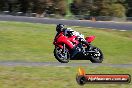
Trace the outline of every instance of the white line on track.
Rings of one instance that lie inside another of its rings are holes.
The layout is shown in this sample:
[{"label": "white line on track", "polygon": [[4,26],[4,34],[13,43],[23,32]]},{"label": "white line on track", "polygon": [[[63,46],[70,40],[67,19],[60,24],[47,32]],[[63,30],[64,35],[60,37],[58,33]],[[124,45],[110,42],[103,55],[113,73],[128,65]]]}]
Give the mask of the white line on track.
[{"label": "white line on track", "polygon": [[121,31],[128,31],[126,30],[118,30]]}]

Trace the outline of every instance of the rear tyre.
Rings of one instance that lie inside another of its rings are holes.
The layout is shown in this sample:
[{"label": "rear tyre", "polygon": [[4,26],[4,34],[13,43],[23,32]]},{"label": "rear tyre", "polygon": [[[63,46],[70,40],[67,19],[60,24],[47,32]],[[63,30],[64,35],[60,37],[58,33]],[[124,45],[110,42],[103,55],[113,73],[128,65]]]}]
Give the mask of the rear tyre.
[{"label": "rear tyre", "polygon": [[64,53],[63,49],[59,47],[55,47],[54,51],[54,55],[57,60],[62,63],[68,63],[70,59],[70,55],[68,50],[69,49],[65,48],[65,52]]},{"label": "rear tyre", "polygon": [[93,46],[92,51],[96,51],[93,53],[91,53],[90,57],[90,61],[93,63],[102,63],[104,56],[103,58],[103,53],[102,52],[99,48],[95,47],[94,48]]}]

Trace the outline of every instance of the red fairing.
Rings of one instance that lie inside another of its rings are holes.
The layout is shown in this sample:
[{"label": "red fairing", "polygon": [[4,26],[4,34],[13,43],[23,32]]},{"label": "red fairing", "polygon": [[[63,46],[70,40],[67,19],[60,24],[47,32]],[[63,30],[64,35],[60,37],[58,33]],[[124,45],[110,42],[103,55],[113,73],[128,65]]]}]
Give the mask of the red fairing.
[{"label": "red fairing", "polygon": [[91,43],[95,38],[95,36],[88,36],[90,37],[86,37],[85,40],[89,43]]},{"label": "red fairing", "polygon": [[76,36],[67,37],[65,36],[64,35],[62,31],[60,34],[55,37],[53,44],[59,46],[61,48],[63,48],[63,44],[67,44],[65,45],[68,46],[69,49],[72,49],[75,45],[76,44],[79,42],[75,40]]},{"label": "red fairing", "polygon": [[68,38],[71,42],[77,45],[78,43],[79,45],[79,41],[75,40],[77,36],[72,36]]}]

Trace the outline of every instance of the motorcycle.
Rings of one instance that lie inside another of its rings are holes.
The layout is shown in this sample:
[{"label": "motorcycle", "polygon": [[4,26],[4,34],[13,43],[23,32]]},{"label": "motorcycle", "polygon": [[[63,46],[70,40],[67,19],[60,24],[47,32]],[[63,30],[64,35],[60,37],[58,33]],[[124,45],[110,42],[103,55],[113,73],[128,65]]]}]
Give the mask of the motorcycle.
[{"label": "motorcycle", "polygon": [[[90,45],[87,45],[82,42],[80,37],[74,35],[69,37],[70,36],[66,36],[64,32],[59,32],[61,33],[56,34],[56,36],[55,36],[53,44],[55,45],[54,54],[55,57],[59,62],[64,63],[68,63],[70,59],[71,60],[89,60],[93,63],[102,63],[103,59],[103,55],[102,51],[98,48],[94,46],[93,47],[91,43],[95,38],[95,36],[90,36],[85,38],[85,39],[88,43]],[[74,51],[73,51],[73,47],[74,49]],[[75,52],[76,53],[72,53],[74,52]]]}]

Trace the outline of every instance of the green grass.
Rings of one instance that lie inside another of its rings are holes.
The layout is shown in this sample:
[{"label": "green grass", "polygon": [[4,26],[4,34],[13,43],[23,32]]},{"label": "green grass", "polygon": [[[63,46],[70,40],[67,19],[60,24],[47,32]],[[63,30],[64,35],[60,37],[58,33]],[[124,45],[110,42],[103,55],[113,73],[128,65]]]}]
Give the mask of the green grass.
[{"label": "green grass", "polygon": [[[129,84],[87,84],[83,86],[78,85],[75,78],[76,78],[76,74],[78,73],[78,67],[43,67],[0,67],[0,87],[3,88],[132,88],[132,84],[131,83]],[[132,68],[121,68],[103,67],[82,67],[85,68],[87,74],[106,74],[128,74],[128,73],[132,75]]]},{"label": "green grass", "polygon": [[[29,61],[38,62],[53,61],[57,61],[54,57],[53,55],[53,51],[54,47],[52,43],[55,35],[55,25],[39,24],[28,23],[16,22],[0,22],[0,61]],[[107,29],[105,30],[98,30],[97,28],[77,27],[71,27],[78,31],[82,33],[86,35],[84,36],[94,35],[97,37],[96,38],[92,45],[94,45],[98,47],[103,51],[105,59],[104,59],[103,63],[114,63],[119,64],[124,63],[124,64],[128,63],[132,63],[132,31],[120,31]],[[86,62],[90,63],[92,62],[88,61]],[[70,61],[73,62],[75,61]]]},{"label": "green grass", "polygon": [[[0,61],[26,61],[33,62],[58,61],[54,58],[53,53],[53,51],[54,47],[52,43],[55,33],[55,25],[37,24],[28,23],[14,22],[0,22]],[[78,67],[32,67],[18,66],[14,67],[4,66],[0,66],[0,88],[68,88],[120,88],[132,88],[132,84],[88,84],[83,86],[79,86],[76,82],[75,78],[78,71]],[[131,56],[132,58],[132,31],[128,31],[122,32],[115,30],[105,29],[107,30],[100,30],[95,28],[77,27],[71,27],[78,31],[84,34],[85,34],[85,36],[93,35],[97,36],[93,44],[100,48],[103,52],[105,57],[103,63],[114,63],[119,64],[123,63],[125,64],[132,63]],[[132,68],[116,68],[103,66],[99,67],[93,66],[94,67],[87,66],[89,67],[83,67],[86,71],[86,73],[91,74],[128,74],[132,75]],[[81,62],[79,61],[70,61],[73,62]],[[90,60],[86,62],[90,63]]]}]

